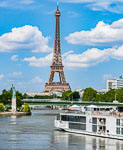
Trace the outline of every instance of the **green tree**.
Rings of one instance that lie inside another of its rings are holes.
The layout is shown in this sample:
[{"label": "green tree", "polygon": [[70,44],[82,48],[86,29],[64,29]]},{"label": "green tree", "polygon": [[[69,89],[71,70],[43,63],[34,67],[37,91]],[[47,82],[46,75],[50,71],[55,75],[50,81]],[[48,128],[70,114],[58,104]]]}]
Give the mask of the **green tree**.
[{"label": "green tree", "polygon": [[0,112],[4,112],[4,106],[1,102],[0,105]]},{"label": "green tree", "polygon": [[23,111],[26,112],[30,112],[31,111],[29,106],[26,102],[24,105],[24,107]]},{"label": "green tree", "polygon": [[115,99],[115,91],[116,90],[112,89],[111,90],[105,93],[104,96],[104,101],[107,102],[113,102]]},{"label": "green tree", "polygon": [[70,96],[72,93],[72,92],[73,91],[69,90],[62,93],[62,99],[69,100]]},{"label": "green tree", "polygon": [[68,95],[70,100],[74,100],[74,101],[79,99],[80,97],[79,92],[75,91],[76,92],[72,92]]},{"label": "green tree", "polygon": [[100,93],[102,94],[97,94],[95,99],[94,100],[98,102],[104,102],[104,94]]},{"label": "green tree", "polygon": [[23,98],[22,93],[21,93],[17,91],[16,90],[16,95],[17,103],[17,107],[23,106],[22,105],[22,100]]},{"label": "green tree", "polygon": [[86,88],[84,91],[82,99],[84,101],[95,101],[96,96],[97,94],[96,90],[95,90],[92,88]]},{"label": "green tree", "polygon": [[[10,91],[3,90],[2,94],[0,96],[0,102],[4,104],[4,105],[11,104],[12,100],[12,92]],[[23,98],[22,94],[17,91],[16,92],[17,106],[18,107],[20,107],[22,105],[22,101],[21,101]]]},{"label": "green tree", "polygon": [[118,102],[123,103],[123,88],[119,88],[121,89],[116,90],[116,100],[118,100]]},{"label": "green tree", "polygon": [[10,103],[11,102],[12,94],[10,91],[3,90],[2,94],[0,96],[0,102],[1,102],[5,105]]}]

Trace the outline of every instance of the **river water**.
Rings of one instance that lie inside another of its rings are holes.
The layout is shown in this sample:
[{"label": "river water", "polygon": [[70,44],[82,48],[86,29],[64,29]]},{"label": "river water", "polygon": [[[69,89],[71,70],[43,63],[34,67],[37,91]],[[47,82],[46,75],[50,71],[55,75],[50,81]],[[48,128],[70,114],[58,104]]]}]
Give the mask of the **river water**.
[{"label": "river water", "polygon": [[100,138],[96,137],[70,133],[56,130],[54,126],[54,121],[55,115],[52,114],[57,112],[54,110],[39,110],[37,111],[33,111],[32,115],[31,116],[17,117],[14,116],[10,117],[0,117],[0,150],[123,150],[123,141],[104,138]]}]

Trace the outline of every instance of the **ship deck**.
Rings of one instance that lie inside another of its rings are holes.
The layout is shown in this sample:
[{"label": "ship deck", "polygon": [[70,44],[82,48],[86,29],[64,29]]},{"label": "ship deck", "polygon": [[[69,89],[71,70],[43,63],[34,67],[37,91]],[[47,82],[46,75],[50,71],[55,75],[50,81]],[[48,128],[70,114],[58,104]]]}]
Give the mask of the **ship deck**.
[{"label": "ship deck", "polygon": [[63,113],[68,115],[68,114],[72,115],[70,114],[79,115],[86,115],[97,116],[101,117],[108,116],[112,116],[116,118],[120,118],[123,119],[123,111],[122,113],[118,112],[98,112],[84,111],[86,112],[78,111],[66,111]]}]

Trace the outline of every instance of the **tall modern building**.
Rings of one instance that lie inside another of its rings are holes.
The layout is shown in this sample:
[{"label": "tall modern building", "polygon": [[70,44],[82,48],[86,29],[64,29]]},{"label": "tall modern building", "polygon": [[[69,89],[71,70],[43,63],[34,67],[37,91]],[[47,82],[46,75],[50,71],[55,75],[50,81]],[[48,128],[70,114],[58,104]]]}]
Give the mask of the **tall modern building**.
[{"label": "tall modern building", "polygon": [[[70,90],[70,86],[67,82],[65,78],[64,69],[64,67],[62,63],[61,47],[60,38],[60,13],[59,9],[58,0],[57,1],[57,9],[55,13],[56,21],[55,28],[55,32],[54,47],[52,62],[51,67],[50,75],[48,81],[45,85],[44,93],[45,91],[45,93],[58,92],[63,92],[69,90]],[[54,77],[56,72],[57,74],[58,72],[60,81],[58,82],[54,82]]]},{"label": "tall modern building", "polygon": [[121,76],[117,79],[108,79],[107,82],[107,90],[114,89],[118,89],[123,87],[123,77]]}]

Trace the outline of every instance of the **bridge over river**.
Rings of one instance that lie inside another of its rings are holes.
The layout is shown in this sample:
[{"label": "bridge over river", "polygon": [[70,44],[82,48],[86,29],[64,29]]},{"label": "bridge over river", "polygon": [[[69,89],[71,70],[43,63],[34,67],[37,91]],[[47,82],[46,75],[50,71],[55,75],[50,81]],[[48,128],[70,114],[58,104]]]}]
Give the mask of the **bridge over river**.
[{"label": "bridge over river", "polygon": [[23,99],[23,103],[26,103],[30,105],[31,106],[68,106],[73,105],[86,106],[90,105],[103,106],[116,106],[123,107],[123,103],[114,103],[100,102],[90,102],[76,101],[65,101],[58,99],[49,99],[51,100],[47,99]]}]

